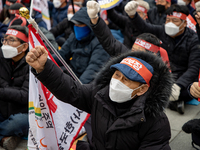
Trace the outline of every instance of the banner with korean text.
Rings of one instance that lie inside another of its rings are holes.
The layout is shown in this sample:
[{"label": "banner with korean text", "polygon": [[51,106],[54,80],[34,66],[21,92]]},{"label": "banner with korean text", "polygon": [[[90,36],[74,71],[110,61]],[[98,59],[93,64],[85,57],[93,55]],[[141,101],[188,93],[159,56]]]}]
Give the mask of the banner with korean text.
[{"label": "banner with korean text", "polygon": [[[36,77],[30,71],[29,80],[29,127],[28,146],[28,150],[69,150],[85,122],[89,118],[89,114],[57,99]],[[39,35],[33,27],[29,24],[29,49],[33,48],[37,45],[43,45],[47,49],[41,39]],[[55,62],[52,57],[49,52],[49,59]]]}]

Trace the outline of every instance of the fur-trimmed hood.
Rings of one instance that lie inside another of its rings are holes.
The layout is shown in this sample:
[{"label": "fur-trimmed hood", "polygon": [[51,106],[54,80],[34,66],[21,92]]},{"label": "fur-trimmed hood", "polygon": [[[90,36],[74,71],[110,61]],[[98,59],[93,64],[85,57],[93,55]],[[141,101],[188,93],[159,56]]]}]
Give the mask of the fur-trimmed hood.
[{"label": "fur-trimmed hood", "polygon": [[116,57],[112,58],[98,74],[94,82],[95,85],[101,88],[105,87],[105,86],[109,85],[112,76],[115,71],[115,69],[110,69],[110,66],[117,63],[120,63],[122,59],[128,56],[133,56],[141,59],[147,62],[154,68],[154,72],[152,77],[150,81],[150,86],[148,90],[143,96],[147,97],[146,98],[145,107],[145,114],[148,114],[153,116],[157,116],[161,114],[164,110],[165,107],[167,106],[169,97],[171,93],[171,90],[173,82],[172,76],[167,66],[166,65],[162,60],[162,59],[149,52],[143,52],[140,51],[136,52],[129,52]]}]

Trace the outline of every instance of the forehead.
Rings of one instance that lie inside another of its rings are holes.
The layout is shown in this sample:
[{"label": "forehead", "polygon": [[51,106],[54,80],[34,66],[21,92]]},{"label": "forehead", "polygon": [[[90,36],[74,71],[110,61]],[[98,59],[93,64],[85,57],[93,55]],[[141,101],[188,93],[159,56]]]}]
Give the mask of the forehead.
[{"label": "forehead", "polygon": [[18,38],[12,35],[5,35],[4,37],[9,38],[16,39]]},{"label": "forehead", "polygon": [[135,49],[145,51],[145,48],[142,47],[138,45],[134,44],[133,47]]},{"label": "forehead", "polygon": [[181,22],[181,19],[177,17],[173,16],[169,16],[167,15],[166,19],[171,19],[180,20]]}]

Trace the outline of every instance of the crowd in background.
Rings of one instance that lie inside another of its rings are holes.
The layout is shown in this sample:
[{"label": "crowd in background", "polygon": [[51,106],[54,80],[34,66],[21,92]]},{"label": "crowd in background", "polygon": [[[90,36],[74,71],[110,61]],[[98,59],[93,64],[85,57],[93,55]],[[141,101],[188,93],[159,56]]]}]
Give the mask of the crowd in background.
[{"label": "crowd in background", "polygon": [[[114,7],[108,10],[102,10],[95,4],[88,6],[87,1],[81,0],[68,1],[64,0],[54,0],[48,1],[51,29],[48,29],[46,24],[42,17],[41,12],[33,9],[32,18],[34,18],[40,29],[80,80],[84,84],[88,84],[93,83],[100,71],[110,59],[133,51],[142,51],[153,54],[161,58],[168,68],[173,80],[169,101],[161,105],[184,115],[184,107],[185,103],[191,100],[200,98],[199,76],[200,62],[200,2],[191,0],[138,0],[132,1],[124,0]],[[1,147],[14,147],[17,145],[9,145],[10,141],[19,141],[17,136],[26,137],[28,133],[28,109],[29,77],[29,65],[26,63],[25,58],[29,50],[28,41],[28,24],[27,20],[19,15],[19,8],[26,7],[30,10],[31,0],[3,0],[3,9],[0,13],[0,37],[1,41],[0,60],[0,143]],[[69,74],[66,69],[47,44],[45,44],[55,60],[65,73]],[[88,139],[91,143],[92,138],[91,127],[91,118],[89,118],[85,125],[86,130],[88,134]],[[169,80],[162,83],[168,85]],[[163,80],[158,77],[157,80]]]}]

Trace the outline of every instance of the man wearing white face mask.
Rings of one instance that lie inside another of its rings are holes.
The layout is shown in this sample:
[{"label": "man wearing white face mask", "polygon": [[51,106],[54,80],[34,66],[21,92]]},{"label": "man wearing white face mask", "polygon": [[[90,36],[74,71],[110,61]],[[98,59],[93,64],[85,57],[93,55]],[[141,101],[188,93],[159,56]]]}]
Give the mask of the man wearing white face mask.
[{"label": "man wearing white face mask", "polygon": [[18,25],[14,26],[10,26],[7,31],[4,37],[1,41],[3,45],[0,52],[0,111],[0,145],[6,149],[10,150],[14,150],[19,141],[21,136],[27,136],[29,127],[28,122],[28,107],[29,73],[29,67],[25,60],[25,57],[28,51],[28,31],[27,27],[23,27]]},{"label": "man wearing white face mask", "polygon": [[[67,2],[67,0],[53,0],[54,9],[53,7],[52,12],[53,23],[52,27],[54,27],[65,18],[67,18],[67,14],[68,6],[69,6]],[[47,2],[50,3],[52,2]]]},{"label": "man wearing white face mask", "polygon": [[84,84],[82,85],[75,81],[68,75],[63,73],[51,60],[47,59],[48,53],[42,46],[38,46],[34,48],[27,54],[26,59],[27,63],[33,67],[32,71],[37,78],[59,99],[91,114],[92,136],[92,143],[78,142],[77,145],[77,150],[85,149],[90,150],[94,149],[98,150],[115,149],[136,150],[140,149],[145,150],[161,150],[159,149],[170,150],[169,143],[170,135],[170,128],[168,120],[164,112],[163,111],[167,104],[171,92],[172,78],[168,69],[161,59],[154,55],[146,52],[132,52],[124,54],[112,59],[101,71],[94,82],[90,84]]},{"label": "man wearing white face mask", "polygon": [[167,14],[165,25],[154,25],[148,24],[142,20],[136,12],[137,6],[137,2],[131,1],[125,7],[126,12],[129,16],[133,23],[134,27],[143,32],[155,34],[159,39],[163,42],[161,46],[166,50],[167,50],[171,67],[175,82],[173,87],[172,94],[169,101],[175,101],[170,103],[172,107],[169,107],[173,110],[176,110],[183,115],[184,111],[184,101],[188,101],[192,99],[191,98],[187,91],[187,89],[194,81],[198,76],[200,65],[200,51],[198,45],[199,43],[197,34],[192,30],[186,27],[187,23],[186,18],[189,14],[188,8],[185,6],[173,5],[168,9]]}]

